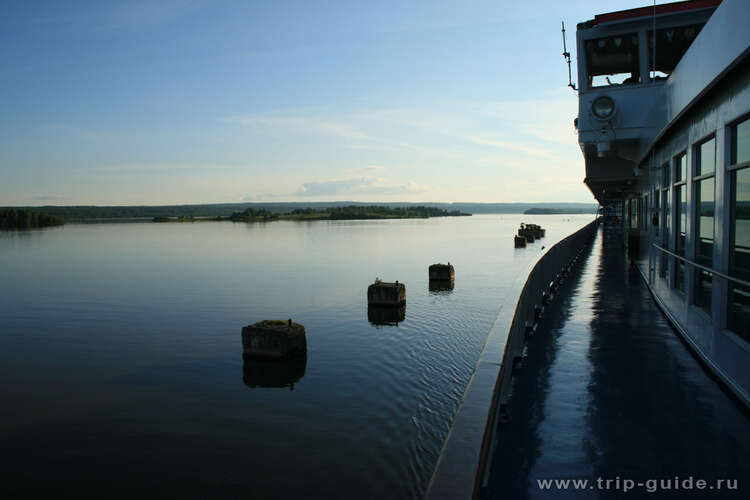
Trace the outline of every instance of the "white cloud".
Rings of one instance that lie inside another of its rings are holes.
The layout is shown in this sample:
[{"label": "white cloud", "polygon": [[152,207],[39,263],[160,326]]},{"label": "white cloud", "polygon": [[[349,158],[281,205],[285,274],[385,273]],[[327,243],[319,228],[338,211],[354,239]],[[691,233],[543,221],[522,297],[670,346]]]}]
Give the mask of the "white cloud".
[{"label": "white cloud", "polygon": [[429,190],[428,186],[423,186],[413,182],[398,184],[389,179],[376,177],[362,177],[347,179],[335,179],[303,183],[294,195],[302,197],[308,197],[365,196],[382,195],[386,196],[422,193]]}]

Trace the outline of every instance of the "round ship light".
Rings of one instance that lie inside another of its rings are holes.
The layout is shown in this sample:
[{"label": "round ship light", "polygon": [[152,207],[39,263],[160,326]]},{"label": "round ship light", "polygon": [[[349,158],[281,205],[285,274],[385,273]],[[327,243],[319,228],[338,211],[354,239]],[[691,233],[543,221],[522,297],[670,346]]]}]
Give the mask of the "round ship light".
[{"label": "round ship light", "polygon": [[601,119],[607,119],[612,117],[614,113],[615,109],[615,105],[614,100],[607,96],[599,96],[593,101],[592,106],[592,112],[596,118]]}]

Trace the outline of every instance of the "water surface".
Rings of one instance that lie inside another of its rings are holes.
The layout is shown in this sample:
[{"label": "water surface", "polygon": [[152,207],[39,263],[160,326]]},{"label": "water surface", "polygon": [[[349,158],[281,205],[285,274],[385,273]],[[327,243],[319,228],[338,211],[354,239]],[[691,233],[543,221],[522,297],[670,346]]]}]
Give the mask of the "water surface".
[{"label": "water surface", "polygon": [[[409,220],[244,223],[216,222],[157,224],[148,223],[76,225],[25,232],[0,233],[0,340],[0,397],[1,489],[54,489],[57,493],[125,495],[159,492],[164,495],[266,498],[419,498],[423,494],[451,421],[509,284],[538,252],[591,220],[592,216],[479,215],[470,217]],[[276,367],[243,361],[240,331],[248,322],[291,318],[307,328],[307,362]],[[375,278],[406,283],[407,310],[388,325],[369,323],[365,289]],[[448,260],[456,267],[454,289],[429,291],[427,265]],[[522,219],[546,226],[548,237],[523,249],[513,249],[512,236]]]}]

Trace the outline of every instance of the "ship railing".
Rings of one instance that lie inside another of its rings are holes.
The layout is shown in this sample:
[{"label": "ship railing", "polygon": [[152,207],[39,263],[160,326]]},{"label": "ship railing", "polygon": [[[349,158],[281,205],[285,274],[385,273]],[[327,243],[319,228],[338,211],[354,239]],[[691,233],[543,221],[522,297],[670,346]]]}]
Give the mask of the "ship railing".
[{"label": "ship railing", "polygon": [[426,500],[466,500],[483,497],[488,485],[488,471],[499,425],[507,415],[505,407],[510,395],[513,373],[522,364],[526,336],[533,335],[545,304],[552,300],[565,276],[572,271],[573,265],[583,260],[584,250],[591,242],[600,222],[599,217],[549,248],[544,249],[538,259],[529,263],[509,287],[510,292],[501,306],[501,310],[489,334],[443,447],[425,496]]},{"label": "ship railing", "polygon": [[740,278],[734,277],[716,270],[710,267],[698,263],[693,260],[662,247],[652,242],[652,247],[664,253],[682,261],[691,266],[710,273],[720,278],[737,283],[743,286],[750,288],[750,282],[747,281]]}]

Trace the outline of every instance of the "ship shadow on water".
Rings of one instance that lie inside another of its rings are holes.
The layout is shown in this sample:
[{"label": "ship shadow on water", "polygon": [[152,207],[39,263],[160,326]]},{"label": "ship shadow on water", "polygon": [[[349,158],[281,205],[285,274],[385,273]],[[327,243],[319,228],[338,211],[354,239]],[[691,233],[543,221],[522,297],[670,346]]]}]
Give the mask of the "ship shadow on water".
[{"label": "ship shadow on water", "polygon": [[294,391],[294,385],[300,381],[304,376],[306,371],[307,355],[299,357],[285,360],[274,360],[251,358],[243,358],[243,381],[245,385],[251,388],[288,388]]},{"label": "ship shadow on water", "polygon": [[397,307],[389,306],[368,305],[368,321],[372,324],[378,326],[387,325],[394,326],[398,326],[398,323],[403,322],[405,319],[406,304]]}]

